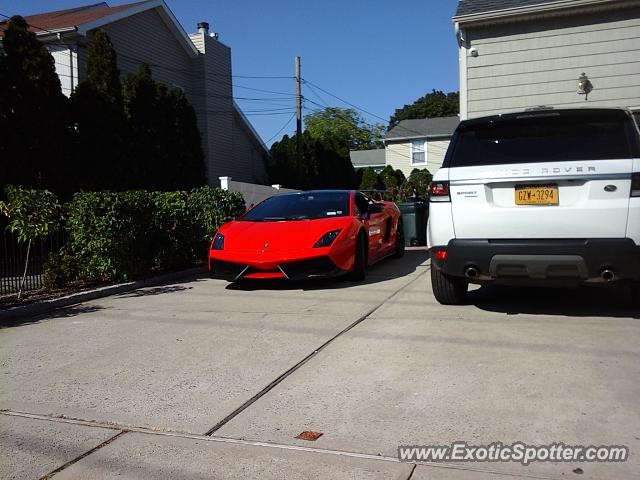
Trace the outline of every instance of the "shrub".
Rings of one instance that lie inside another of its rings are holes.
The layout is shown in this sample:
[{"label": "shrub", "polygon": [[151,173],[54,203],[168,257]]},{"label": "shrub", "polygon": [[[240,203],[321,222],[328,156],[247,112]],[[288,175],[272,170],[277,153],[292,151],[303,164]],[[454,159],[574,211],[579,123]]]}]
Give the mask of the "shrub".
[{"label": "shrub", "polygon": [[197,238],[194,212],[189,207],[189,195],[185,192],[159,192],[152,195],[155,207],[155,219],[154,226],[155,236],[153,244],[155,252],[155,268],[162,269],[174,268],[183,265],[188,265],[198,261],[198,249],[193,247]]},{"label": "shrub", "polygon": [[77,192],[69,205],[67,227],[70,237],[67,252],[77,257],[79,276],[89,278],[104,277],[112,279],[126,279],[150,271],[153,264],[153,256],[150,248],[153,237],[154,204],[149,192],[142,191],[114,192]]},{"label": "shrub", "polygon": [[83,279],[102,278],[112,280],[125,280],[159,270],[191,265],[205,260],[207,248],[213,234],[221,224],[240,215],[244,210],[244,202],[241,194],[210,187],[201,187],[188,192],[156,192],[138,191],[116,192],[81,192],[75,194],[68,208],[68,219],[66,227],[70,236],[69,241],[59,256],[51,258],[46,267],[47,282],[54,285],[76,276]]},{"label": "shrub", "polygon": [[75,280],[78,276],[77,261],[75,257],[67,253],[64,250],[60,252],[51,252],[43,266],[43,273],[42,277],[44,286],[48,288],[63,286],[71,281]]},{"label": "shrub", "polygon": [[199,229],[198,235],[201,243],[206,247],[210,242],[213,235],[222,224],[235,218],[242,214],[245,210],[245,204],[242,194],[235,192],[230,192],[217,188],[207,187],[194,188],[190,193],[189,198],[189,208],[195,215],[194,222],[194,226]]}]

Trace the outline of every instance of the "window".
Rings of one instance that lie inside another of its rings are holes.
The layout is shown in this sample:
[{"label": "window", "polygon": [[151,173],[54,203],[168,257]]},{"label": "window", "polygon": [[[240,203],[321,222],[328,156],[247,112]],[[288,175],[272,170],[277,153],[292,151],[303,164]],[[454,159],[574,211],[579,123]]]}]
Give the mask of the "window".
[{"label": "window", "polygon": [[261,222],[278,221],[311,220],[323,218],[341,217],[349,215],[350,192],[346,191],[316,191],[276,195],[264,201],[245,214],[240,220]]},{"label": "window", "polygon": [[456,131],[453,142],[455,146],[450,161],[450,166],[461,167],[465,166],[543,162],[634,158],[637,154],[637,132],[632,131],[633,122],[623,110],[584,110],[560,111],[542,115],[530,115],[506,116],[501,119],[490,121],[470,122]]},{"label": "window", "polygon": [[426,142],[423,140],[413,140],[411,143],[411,149],[412,165],[421,164],[426,164],[426,155],[425,146]]},{"label": "window", "polygon": [[354,204],[355,208],[355,215],[358,216],[364,215],[368,211],[368,207],[369,203],[364,195],[360,192],[356,192]]}]

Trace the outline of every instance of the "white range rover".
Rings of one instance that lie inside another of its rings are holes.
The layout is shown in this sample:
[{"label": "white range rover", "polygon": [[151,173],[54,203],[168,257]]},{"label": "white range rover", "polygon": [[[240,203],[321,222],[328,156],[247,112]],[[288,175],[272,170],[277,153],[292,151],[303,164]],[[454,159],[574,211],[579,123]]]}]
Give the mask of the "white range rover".
[{"label": "white range rover", "polygon": [[469,282],[482,284],[491,282],[509,285],[571,286],[616,282],[630,285],[634,301],[638,303],[640,279],[640,134],[631,112],[623,109],[590,109],[540,109],[461,121],[454,134],[442,167],[435,175],[431,186],[430,209],[427,231],[431,260],[431,280],[435,297],[441,304],[459,304],[464,302]]}]

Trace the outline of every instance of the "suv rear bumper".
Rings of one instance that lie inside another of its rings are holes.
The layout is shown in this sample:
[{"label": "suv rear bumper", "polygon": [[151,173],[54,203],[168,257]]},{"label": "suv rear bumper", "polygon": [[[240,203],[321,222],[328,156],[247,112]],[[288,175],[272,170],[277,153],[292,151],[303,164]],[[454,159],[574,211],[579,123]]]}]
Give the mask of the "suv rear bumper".
[{"label": "suv rear bumper", "polygon": [[[430,248],[432,268],[436,268],[451,276],[466,277],[473,283],[494,282],[508,284],[533,283],[566,285],[573,284],[606,282],[612,280],[640,280],[640,248],[632,239],[570,239],[520,240],[454,239],[446,246]],[[433,252],[446,250],[446,259],[435,258]],[[612,271],[612,278],[602,278],[605,271]]]}]

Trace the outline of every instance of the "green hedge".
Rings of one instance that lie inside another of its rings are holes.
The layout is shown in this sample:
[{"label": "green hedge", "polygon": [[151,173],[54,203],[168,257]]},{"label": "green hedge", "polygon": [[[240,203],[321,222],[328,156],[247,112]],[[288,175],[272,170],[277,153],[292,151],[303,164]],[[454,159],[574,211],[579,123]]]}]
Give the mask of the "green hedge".
[{"label": "green hedge", "polygon": [[156,271],[181,267],[203,262],[206,258],[207,248],[213,234],[221,224],[238,216],[244,211],[244,201],[241,194],[210,187],[201,187],[188,192],[158,192],[138,191],[116,192],[84,192],[76,193],[67,208],[68,216],[65,227],[70,235],[69,241],[60,253],[51,256],[45,267],[45,280],[48,285],[62,284],[72,278],[87,279],[126,280]]}]

